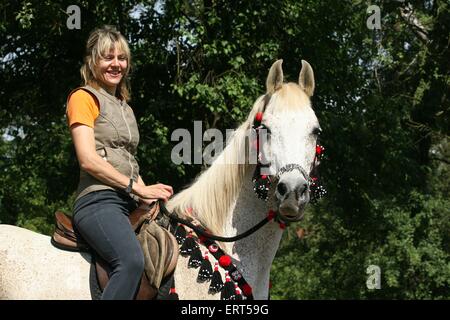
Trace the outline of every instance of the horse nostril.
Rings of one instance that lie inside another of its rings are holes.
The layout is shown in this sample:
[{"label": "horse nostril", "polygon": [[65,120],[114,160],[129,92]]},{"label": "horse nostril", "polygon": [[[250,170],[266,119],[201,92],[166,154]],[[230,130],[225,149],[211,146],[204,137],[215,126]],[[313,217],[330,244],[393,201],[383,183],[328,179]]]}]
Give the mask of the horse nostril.
[{"label": "horse nostril", "polygon": [[285,183],[281,182],[279,184],[278,182],[277,189],[278,193],[282,196],[284,196],[284,193],[285,195],[287,191],[287,187]]}]

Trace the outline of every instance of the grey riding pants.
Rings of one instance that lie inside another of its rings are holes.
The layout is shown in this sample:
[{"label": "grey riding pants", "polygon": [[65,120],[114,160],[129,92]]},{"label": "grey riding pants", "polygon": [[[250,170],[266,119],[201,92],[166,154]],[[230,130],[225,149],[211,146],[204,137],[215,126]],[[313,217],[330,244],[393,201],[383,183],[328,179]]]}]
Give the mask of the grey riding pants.
[{"label": "grey riding pants", "polygon": [[140,244],[135,235],[128,218],[130,212],[134,210],[137,206],[136,201],[129,197],[112,190],[101,190],[87,194],[76,201],[74,208],[74,226],[76,230],[96,253],[104,260],[108,263],[111,268],[110,279],[102,294],[102,300],[121,300],[134,299],[139,288],[140,282],[144,269],[144,256]]}]

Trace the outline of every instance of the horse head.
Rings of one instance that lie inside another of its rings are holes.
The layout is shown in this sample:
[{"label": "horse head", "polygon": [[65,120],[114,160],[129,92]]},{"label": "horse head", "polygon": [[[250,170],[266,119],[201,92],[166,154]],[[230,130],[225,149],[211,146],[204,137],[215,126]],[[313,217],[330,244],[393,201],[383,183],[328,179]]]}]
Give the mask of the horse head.
[{"label": "horse head", "polygon": [[316,161],[316,142],[321,130],[310,100],[313,94],[315,85],[313,70],[309,63],[303,60],[298,83],[284,83],[283,79],[282,60],[278,60],[271,66],[266,82],[266,94],[257,100],[250,116],[254,118],[254,128],[264,131],[266,137],[263,142],[259,137],[258,163],[257,168],[259,176],[270,180],[271,190],[267,195],[270,201],[274,203],[273,207],[279,214],[279,218],[286,222],[299,221],[303,216],[304,208],[310,202],[311,182],[310,174]]}]

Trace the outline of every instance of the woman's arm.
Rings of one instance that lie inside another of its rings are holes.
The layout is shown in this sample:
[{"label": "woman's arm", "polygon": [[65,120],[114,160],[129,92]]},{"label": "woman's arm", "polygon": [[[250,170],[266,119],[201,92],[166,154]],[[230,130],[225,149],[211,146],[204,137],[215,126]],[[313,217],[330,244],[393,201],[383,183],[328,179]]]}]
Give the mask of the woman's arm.
[{"label": "woman's arm", "polygon": [[[125,189],[129,183],[129,178],[118,171],[109,163],[101,158],[97,153],[95,147],[95,138],[93,128],[80,124],[75,124],[70,127],[70,129],[80,167],[85,171],[104,183],[110,186],[122,189]],[[166,202],[173,193],[172,187],[163,184],[159,184],[147,186],[143,183],[142,179],[139,177],[138,183],[133,184],[132,192],[143,199],[164,199]]]},{"label": "woman's arm", "polygon": [[137,183],[141,185],[145,186],[145,184],[141,176],[139,174]]}]

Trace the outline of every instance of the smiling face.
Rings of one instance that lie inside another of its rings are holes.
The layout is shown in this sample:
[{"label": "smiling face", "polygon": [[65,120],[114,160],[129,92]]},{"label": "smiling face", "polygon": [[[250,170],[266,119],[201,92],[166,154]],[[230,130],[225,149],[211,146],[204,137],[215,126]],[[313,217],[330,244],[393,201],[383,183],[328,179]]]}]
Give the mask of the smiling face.
[{"label": "smiling face", "polygon": [[117,44],[116,46],[107,53],[102,55],[98,62],[97,74],[97,78],[100,83],[105,90],[114,95],[117,87],[121,81],[127,71],[128,67],[128,60],[126,54],[118,48]]},{"label": "smiling face", "polygon": [[129,100],[129,91],[126,79],[131,65],[131,56],[129,47],[127,42],[123,35],[114,28],[110,26],[106,26],[102,28],[94,30],[90,35],[87,42],[84,63],[80,70],[85,85],[90,85],[96,88],[101,87],[111,94],[123,100]]}]

